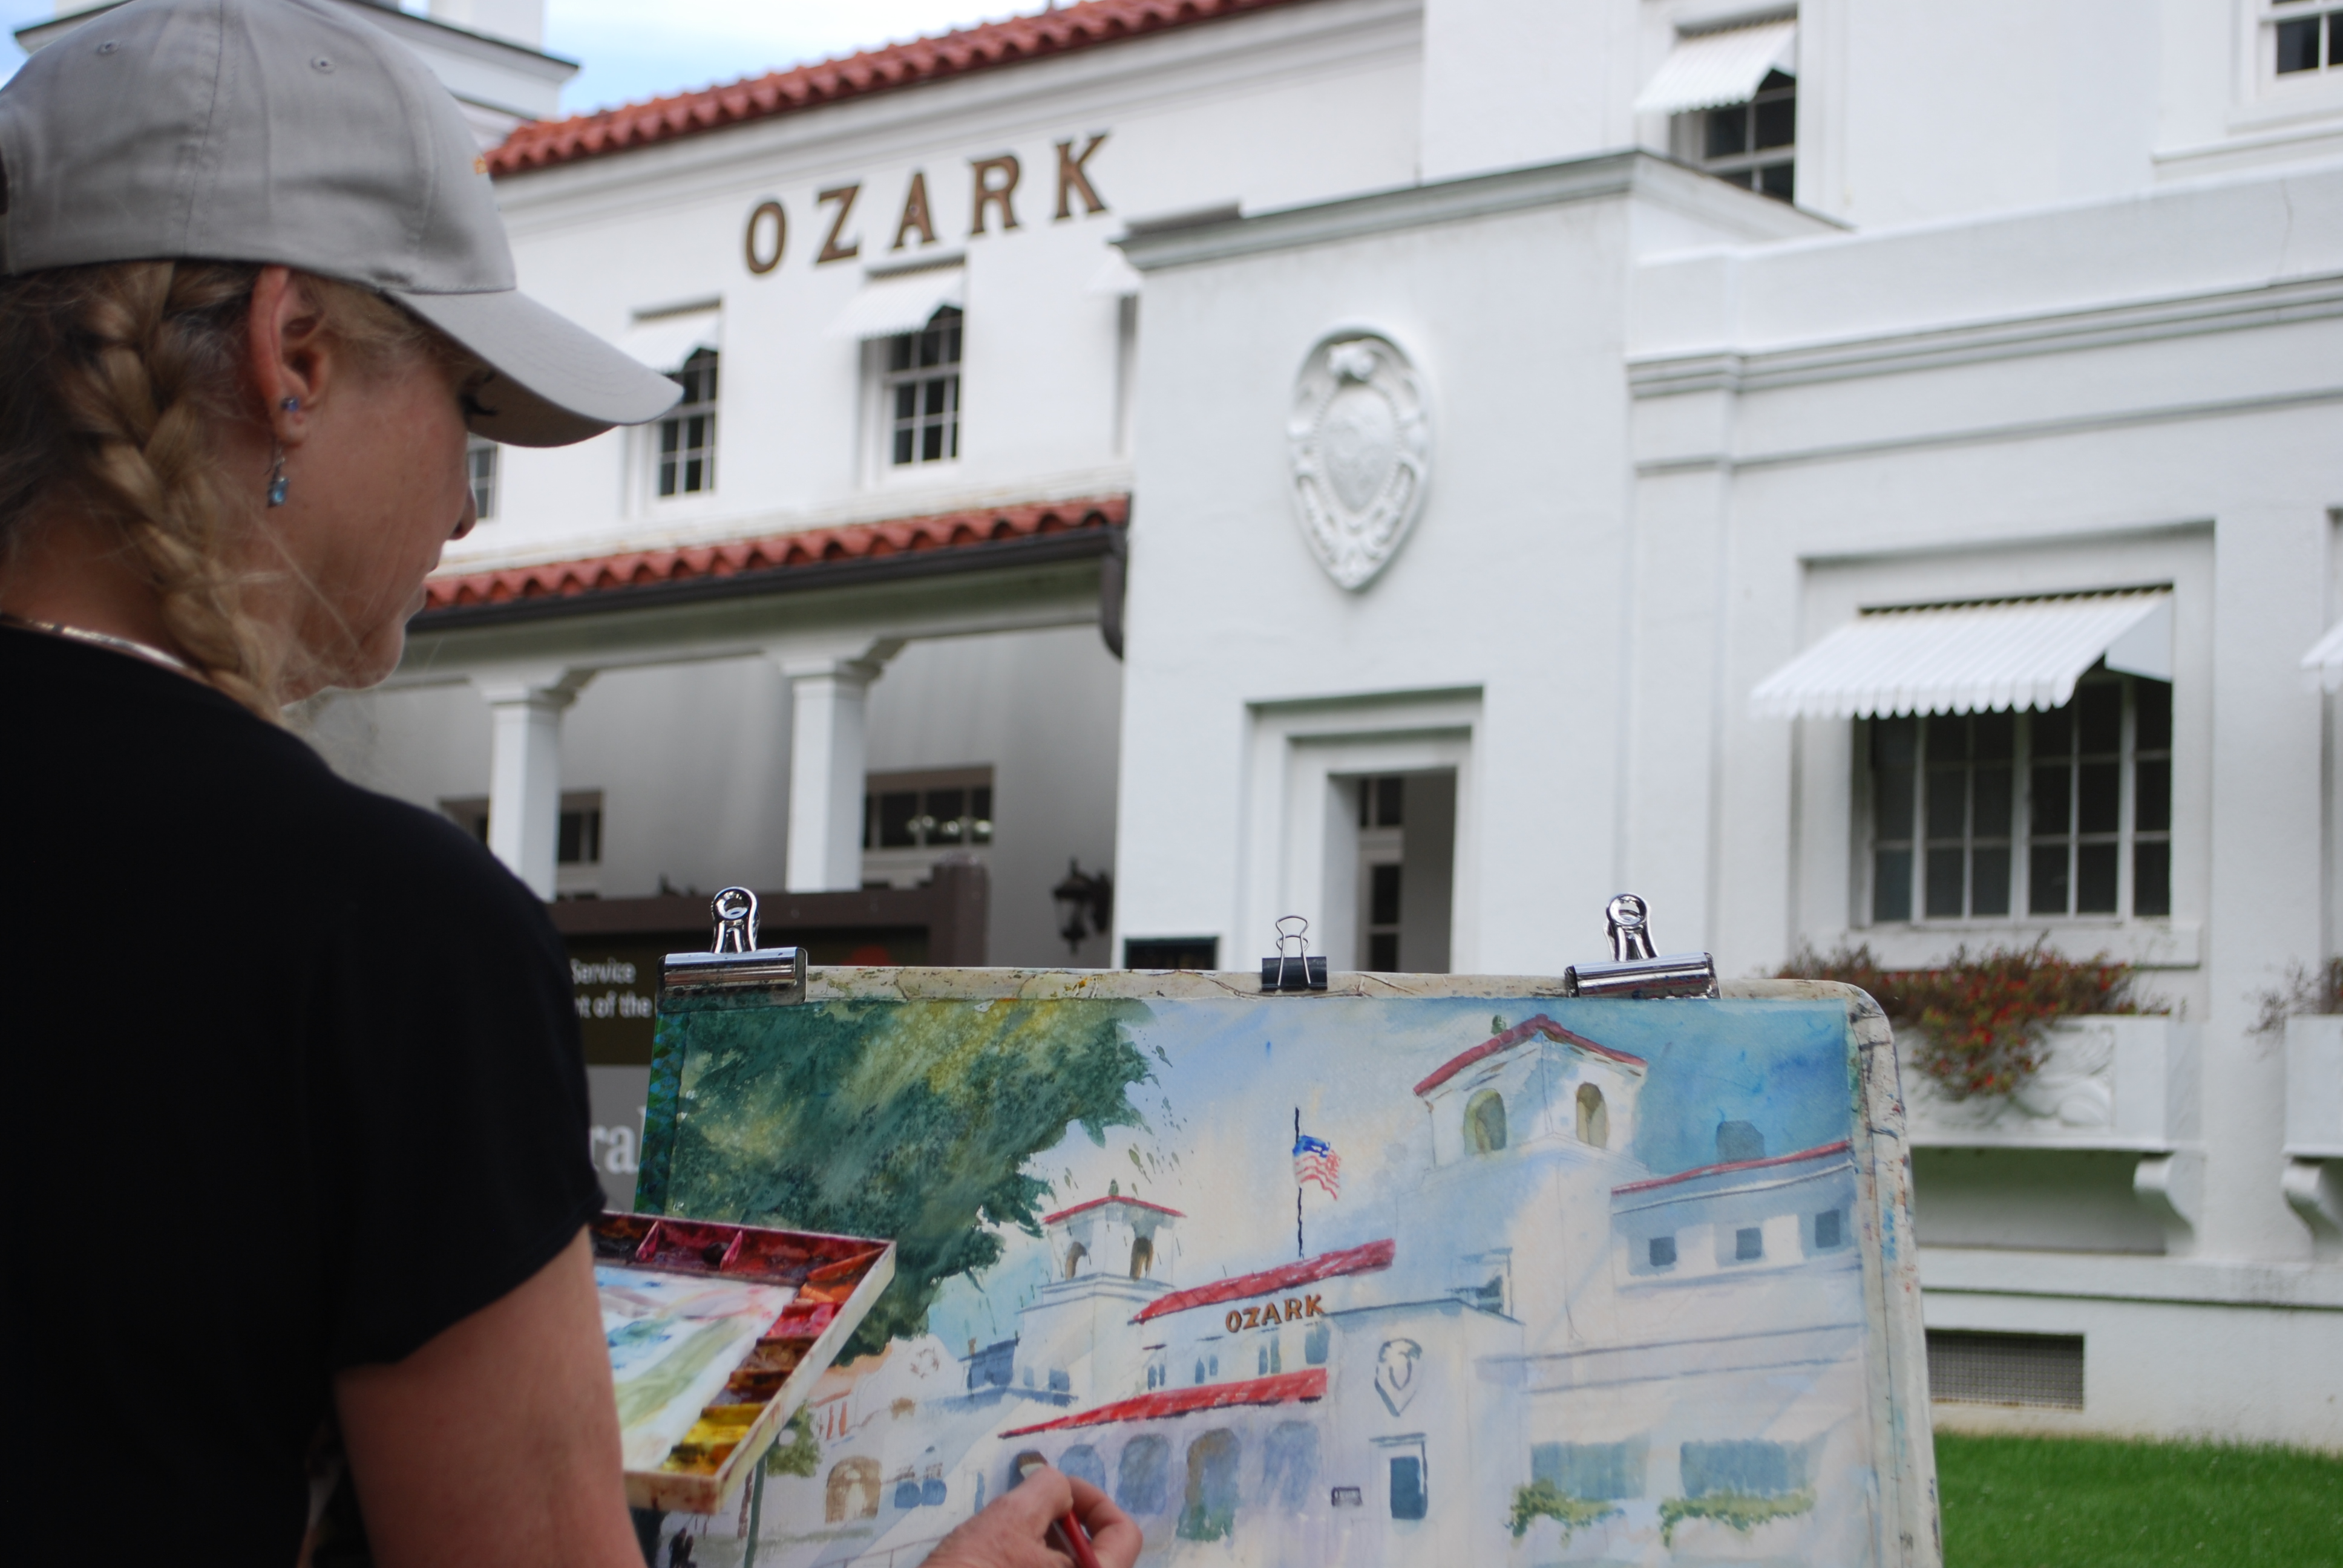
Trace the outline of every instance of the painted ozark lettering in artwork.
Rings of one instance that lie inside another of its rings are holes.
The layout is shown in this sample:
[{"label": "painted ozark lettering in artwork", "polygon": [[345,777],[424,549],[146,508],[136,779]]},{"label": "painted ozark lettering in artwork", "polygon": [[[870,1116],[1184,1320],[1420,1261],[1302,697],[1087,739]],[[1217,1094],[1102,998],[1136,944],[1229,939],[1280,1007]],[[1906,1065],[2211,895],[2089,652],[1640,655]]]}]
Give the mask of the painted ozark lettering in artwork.
[{"label": "painted ozark lettering in artwork", "polygon": [[1315,1317],[1323,1313],[1322,1298],[1317,1294],[1303,1298],[1287,1298],[1281,1305],[1253,1306],[1232,1310],[1227,1314],[1226,1326],[1231,1333],[1263,1327],[1274,1328],[1283,1322],[1291,1322],[1306,1317]]},{"label": "painted ozark lettering in artwork", "polygon": [[756,1506],[712,1519],[668,1518],[696,1560],[736,1561],[752,1527],[759,1568],[914,1567],[950,1529],[1015,1483],[1014,1460],[1029,1451],[1112,1495],[1146,1531],[1146,1562],[1274,1564],[1745,1561],[1879,1563],[1877,1460],[1892,1429],[1874,1402],[1862,1256],[1877,1246],[1859,1181],[1854,1061],[1842,1003],[1490,999],[1147,999],[848,1000],[662,1014],[639,1201],[669,1212],[898,1239],[897,1279],[809,1402],[807,1440],[763,1476]]}]

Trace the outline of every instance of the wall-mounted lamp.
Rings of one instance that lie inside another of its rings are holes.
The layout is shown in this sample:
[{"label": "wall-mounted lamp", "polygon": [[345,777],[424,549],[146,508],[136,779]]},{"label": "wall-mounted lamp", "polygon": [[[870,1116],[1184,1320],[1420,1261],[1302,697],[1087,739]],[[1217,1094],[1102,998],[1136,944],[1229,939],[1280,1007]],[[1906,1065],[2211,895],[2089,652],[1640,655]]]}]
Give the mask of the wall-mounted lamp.
[{"label": "wall-mounted lamp", "polygon": [[1077,859],[1070,859],[1069,873],[1051,891],[1061,912],[1059,933],[1069,944],[1070,954],[1078,952],[1081,942],[1092,934],[1104,935],[1111,927],[1113,890],[1111,873],[1103,869],[1094,872],[1082,872]]}]

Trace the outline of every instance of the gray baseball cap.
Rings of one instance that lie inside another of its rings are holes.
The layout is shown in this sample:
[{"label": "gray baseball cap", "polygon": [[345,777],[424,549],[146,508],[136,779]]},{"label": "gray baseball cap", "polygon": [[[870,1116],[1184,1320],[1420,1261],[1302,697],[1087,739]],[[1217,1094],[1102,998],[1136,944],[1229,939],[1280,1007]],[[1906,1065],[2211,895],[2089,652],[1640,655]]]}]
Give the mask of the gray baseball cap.
[{"label": "gray baseball cap", "polygon": [[470,350],[496,372],[468,424],[478,434],[518,446],[558,446],[659,416],[680,396],[676,384],[522,294],[485,161],[454,100],[415,55],[386,34],[317,0],[137,0],[104,13],[35,55],[0,92],[0,270],[12,275],[78,265],[178,258],[279,264],[378,288]]}]

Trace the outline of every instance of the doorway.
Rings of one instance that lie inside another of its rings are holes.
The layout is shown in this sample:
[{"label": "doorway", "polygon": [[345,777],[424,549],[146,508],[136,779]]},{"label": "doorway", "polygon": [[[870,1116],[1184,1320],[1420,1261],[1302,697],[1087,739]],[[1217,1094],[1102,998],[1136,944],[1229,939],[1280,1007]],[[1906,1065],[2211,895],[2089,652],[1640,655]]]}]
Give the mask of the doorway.
[{"label": "doorway", "polygon": [[1456,805],[1456,770],[1445,769],[1373,775],[1348,780],[1357,827],[1356,968],[1368,971],[1442,973],[1450,970]]}]

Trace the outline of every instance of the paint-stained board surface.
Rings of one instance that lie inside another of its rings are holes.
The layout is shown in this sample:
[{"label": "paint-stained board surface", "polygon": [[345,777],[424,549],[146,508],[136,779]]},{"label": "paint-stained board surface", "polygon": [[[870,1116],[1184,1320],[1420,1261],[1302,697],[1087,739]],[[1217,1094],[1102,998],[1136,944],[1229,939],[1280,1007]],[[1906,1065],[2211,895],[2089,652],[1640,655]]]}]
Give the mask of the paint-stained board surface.
[{"label": "paint-stained board surface", "polygon": [[1784,1563],[1932,1566],[1940,1561],[1895,1058],[1885,1021],[1860,991],[1806,982],[1742,982],[1715,1000],[1575,1000],[1551,978],[1336,976],[1328,993],[1263,998],[1245,975],[818,970],[802,1003],[678,1007],[660,1016],[638,1207],[669,1214],[896,1238],[898,1275],[808,1402],[813,1439],[769,1460],[733,1517],[674,1522],[702,1563],[910,1565],[1012,1480],[1015,1457],[1030,1450],[1104,1488],[1141,1521],[1150,1563]]}]

